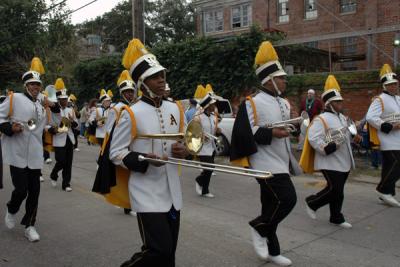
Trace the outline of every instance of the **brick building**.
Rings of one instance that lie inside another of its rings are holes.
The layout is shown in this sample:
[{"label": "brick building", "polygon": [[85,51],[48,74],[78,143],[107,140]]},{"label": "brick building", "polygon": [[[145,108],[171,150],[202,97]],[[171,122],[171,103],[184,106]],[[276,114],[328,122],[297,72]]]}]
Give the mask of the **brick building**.
[{"label": "brick building", "polygon": [[286,39],[277,45],[303,44],[312,47],[328,51],[331,56],[330,67],[332,71],[347,70],[354,70],[377,69],[385,62],[394,65],[400,49],[394,46],[394,39],[400,39],[400,0],[211,0],[195,0],[197,28],[198,35],[209,36],[217,38],[223,38],[248,31],[251,25],[256,24],[266,31],[280,31],[286,33]]}]

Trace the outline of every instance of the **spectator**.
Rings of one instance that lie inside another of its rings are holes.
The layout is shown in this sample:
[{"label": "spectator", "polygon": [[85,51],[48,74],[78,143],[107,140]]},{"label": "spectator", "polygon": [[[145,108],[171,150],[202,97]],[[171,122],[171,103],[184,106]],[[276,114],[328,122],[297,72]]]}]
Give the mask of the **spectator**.
[{"label": "spectator", "polygon": [[80,134],[83,138],[84,137],[86,129],[86,123],[90,115],[90,111],[87,102],[85,102],[82,109],[80,111],[80,125],[81,123]]},{"label": "spectator", "polygon": [[313,89],[309,89],[307,93],[307,97],[301,102],[300,113],[305,110],[308,114],[311,121],[315,116],[320,114],[322,110],[322,104],[320,100],[315,97],[315,92]]},{"label": "spectator", "polygon": [[185,111],[185,117],[187,122],[190,122],[193,118],[196,112],[197,101],[193,99],[190,99],[190,104],[189,108]]}]

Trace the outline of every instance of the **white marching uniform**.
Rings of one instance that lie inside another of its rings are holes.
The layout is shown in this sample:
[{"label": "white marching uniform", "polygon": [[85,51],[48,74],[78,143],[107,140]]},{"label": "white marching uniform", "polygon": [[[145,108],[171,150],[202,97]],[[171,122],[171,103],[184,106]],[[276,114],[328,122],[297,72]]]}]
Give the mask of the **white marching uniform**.
[{"label": "white marching uniform", "polygon": [[123,107],[128,105],[122,102],[118,102],[118,103],[111,107],[108,113],[108,115],[105,126],[107,134],[108,133],[110,133],[114,124],[118,118],[120,112],[122,108]]},{"label": "white marching uniform", "polygon": [[[68,132],[62,133],[57,133],[53,135],[53,147],[64,147],[66,143],[67,137],[68,137],[73,145],[74,145],[76,141],[72,129],[72,127],[69,127]],[[78,125],[78,121],[75,115],[75,113],[73,109],[68,107],[64,108],[60,107],[60,113],[52,113],[52,123],[55,125],[60,126],[61,120],[63,117],[68,118],[73,118],[73,121],[77,123]]]},{"label": "white marching uniform", "polygon": [[[262,170],[267,170],[274,174],[279,173],[290,173],[290,166],[295,175],[302,172],[298,163],[291,151],[290,137],[285,138],[272,138],[271,144],[267,146],[257,146],[257,152],[249,157],[249,160],[252,168]],[[253,134],[255,134],[259,128],[264,126],[269,123],[277,122],[290,119],[290,105],[287,100],[278,96],[276,97],[262,91],[257,94],[253,99],[257,112],[257,116],[258,122],[256,126],[255,121],[254,111],[251,105],[250,101],[246,101],[246,107]],[[271,112],[275,110],[280,112]]]},{"label": "white marching uniform", "polygon": [[[384,151],[391,150],[400,150],[400,130],[393,130],[388,133],[383,133],[380,129],[383,122],[382,117],[386,116],[390,114],[395,113],[400,114],[400,95],[392,96],[386,93],[382,93],[379,97],[374,99],[367,112],[366,119],[374,128],[378,129],[377,133],[380,141],[380,150]],[[383,106],[383,112],[381,111]]]},{"label": "white marching uniform", "polygon": [[[217,118],[212,112],[209,117],[204,113],[200,113],[202,114],[198,115],[203,129],[203,132],[208,133],[215,136],[216,132]],[[198,155],[201,156],[212,156],[216,148],[215,145],[214,139],[210,138],[207,138],[207,139],[204,143],[201,150]]]},{"label": "white marching uniform", "polygon": [[[110,112],[110,108],[104,109],[106,108],[100,107],[98,107],[92,111],[90,116],[89,121],[91,123],[96,120],[96,121],[103,117],[107,118],[109,113]],[[98,138],[104,138],[106,134],[107,129],[106,126],[107,120],[106,118],[105,124],[102,126],[96,126],[96,132],[95,137]]]},{"label": "white marching uniform", "polygon": [[11,118],[7,117],[10,109],[10,99],[9,95],[1,105],[0,103],[0,123],[11,122],[26,122],[30,119],[36,119],[36,127],[32,132],[25,127],[23,132],[9,136],[3,134],[1,138],[3,157],[3,163],[20,168],[38,169],[42,169],[43,165],[43,146],[42,139],[43,131],[47,123],[46,111],[39,100],[33,101],[26,95],[22,93],[13,93],[12,102],[12,111]]},{"label": "white marching uniform", "polygon": [[[326,155],[324,148],[326,144],[325,141],[326,134],[328,129],[336,129],[346,127],[348,126],[347,118],[342,114],[337,115],[331,112],[325,112],[315,117],[308,130],[308,139],[311,145],[316,151],[314,161],[314,166],[315,170],[331,170],[343,172],[348,172],[351,168],[355,169],[355,165],[351,147],[351,135],[349,131],[346,131],[346,141],[339,146],[333,154]],[[329,128],[325,129],[320,117],[324,120]]]},{"label": "white marching uniform", "polygon": [[[176,142],[172,140],[132,139],[131,133],[132,123],[129,113],[127,111],[123,111],[114,132],[110,147],[110,158],[115,165],[119,165],[129,169],[131,169],[129,181],[129,189],[131,204],[137,212],[166,212],[170,211],[172,205],[177,210],[182,209],[182,195],[178,167],[170,164],[166,164],[160,167],[156,167],[145,162],[138,163],[148,165],[143,172],[136,171],[132,171],[131,166],[125,166],[124,161],[131,152],[143,154],[153,153],[159,156],[167,155],[171,157],[171,144]],[[142,99],[130,107],[135,116],[136,122],[137,135],[145,134],[166,133],[178,133],[181,121],[179,108],[175,103],[163,100],[161,105],[158,109],[150,100],[146,101]]]}]

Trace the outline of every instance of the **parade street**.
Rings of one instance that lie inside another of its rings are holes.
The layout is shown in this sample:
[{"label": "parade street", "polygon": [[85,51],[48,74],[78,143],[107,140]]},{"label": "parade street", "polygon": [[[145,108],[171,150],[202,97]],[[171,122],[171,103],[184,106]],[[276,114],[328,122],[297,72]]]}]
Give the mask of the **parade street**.
[{"label": "parade street", "polygon": [[[96,168],[95,161],[99,148],[94,146],[88,146],[80,140],[80,152],[74,153],[71,187],[73,191],[69,193],[62,191],[60,181],[56,189],[52,187],[49,180],[49,174],[54,163],[44,166],[43,175],[46,181],[42,183],[36,227],[42,239],[36,243],[28,242],[24,236],[23,226],[19,225],[9,231],[4,225],[4,217],[7,204],[12,188],[8,166],[4,171],[5,188],[0,191],[0,266],[12,267],[61,266],[81,267],[118,266],[139,249],[142,243],[138,230],[136,217],[124,214],[123,210],[107,204],[101,196],[91,192]],[[317,212],[318,220],[312,220],[306,215],[304,199],[307,195],[319,191],[323,185],[321,177],[301,177],[293,178],[297,192],[297,204],[294,210],[279,227],[278,232],[283,253],[293,261],[293,266],[399,266],[400,258],[400,209],[390,208],[378,202],[374,184],[350,180],[345,189],[344,213],[347,220],[353,224],[353,229],[347,230],[328,224],[328,206],[326,206]],[[253,249],[248,221],[260,214],[259,188],[255,180],[245,177],[218,174],[211,178],[210,191],[217,196],[213,199],[196,196],[194,180],[200,171],[191,169],[183,169],[182,185],[183,189],[184,206],[181,215],[181,228],[176,256],[177,266],[275,266],[258,259]],[[18,223],[22,216],[24,209],[24,204],[18,214]]]}]

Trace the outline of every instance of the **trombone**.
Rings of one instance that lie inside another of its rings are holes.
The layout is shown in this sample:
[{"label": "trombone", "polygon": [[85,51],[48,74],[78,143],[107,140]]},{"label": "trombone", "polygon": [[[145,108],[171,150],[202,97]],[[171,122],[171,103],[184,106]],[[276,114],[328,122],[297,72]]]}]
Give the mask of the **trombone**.
[{"label": "trombone", "polygon": [[[150,158],[140,155],[139,157],[139,161],[145,161],[162,163],[183,166],[191,168],[202,169],[224,173],[233,174],[264,179],[270,178],[273,176],[271,172],[224,165],[187,160],[170,157],[167,160]],[[191,154],[195,155],[199,153],[202,147],[205,135],[202,128],[201,123],[193,119],[187,126],[185,133],[169,134],[153,134],[139,135],[138,138],[145,139],[162,139],[184,141],[186,147]]]}]

